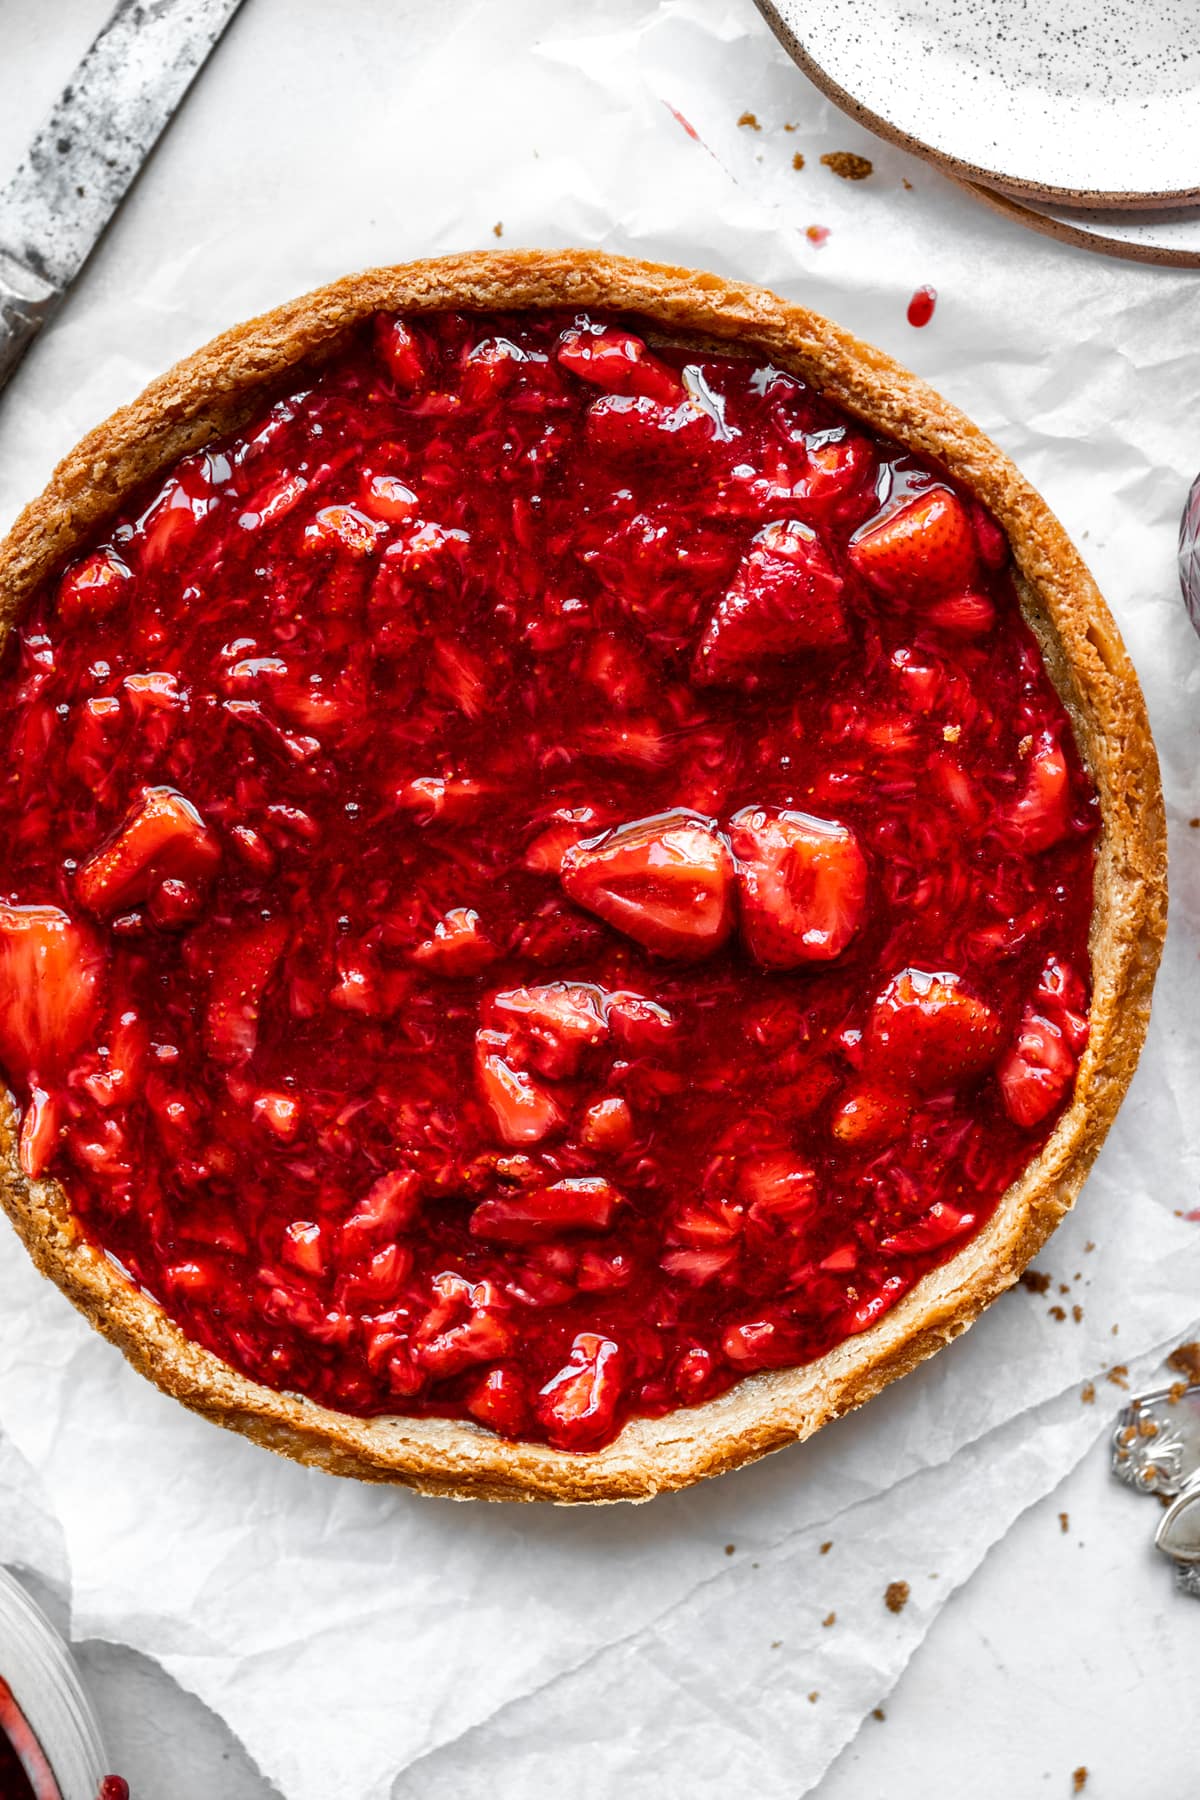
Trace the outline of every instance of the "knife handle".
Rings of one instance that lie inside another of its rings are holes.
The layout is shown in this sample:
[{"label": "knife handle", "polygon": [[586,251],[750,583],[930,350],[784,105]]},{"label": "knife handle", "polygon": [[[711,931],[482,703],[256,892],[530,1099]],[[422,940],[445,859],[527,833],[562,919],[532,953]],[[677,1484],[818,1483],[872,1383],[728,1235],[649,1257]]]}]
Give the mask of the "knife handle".
[{"label": "knife handle", "polygon": [[0,250],[0,389],[7,383],[35,336],[54,310],[61,298],[59,291],[10,254]]}]

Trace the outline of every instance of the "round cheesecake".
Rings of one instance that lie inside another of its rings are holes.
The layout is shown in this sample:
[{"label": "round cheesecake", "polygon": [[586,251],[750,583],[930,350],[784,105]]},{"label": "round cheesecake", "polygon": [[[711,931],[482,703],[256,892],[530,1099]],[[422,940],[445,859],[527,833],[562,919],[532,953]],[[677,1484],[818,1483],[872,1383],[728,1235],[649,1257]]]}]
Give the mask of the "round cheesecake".
[{"label": "round cheesecake", "polygon": [[710,276],[580,252],[475,255],[353,276],[229,333],[174,369],[79,445],[0,547],[0,826],[10,850],[0,885],[0,1063],[8,1083],[1,1197],[37,1264],[160,1387],[217,1421],[331,1471],[458,1496],[584,1501],[644,1497],[744,1463],[856,1406],[963,1330],[1014,1279],[1072,1203],[1136,1065],[1166,918],[1164,828],[1156,759],[1135,675],[1096,587],[1046,506],[989,440],[914,377],[802,307]]}]

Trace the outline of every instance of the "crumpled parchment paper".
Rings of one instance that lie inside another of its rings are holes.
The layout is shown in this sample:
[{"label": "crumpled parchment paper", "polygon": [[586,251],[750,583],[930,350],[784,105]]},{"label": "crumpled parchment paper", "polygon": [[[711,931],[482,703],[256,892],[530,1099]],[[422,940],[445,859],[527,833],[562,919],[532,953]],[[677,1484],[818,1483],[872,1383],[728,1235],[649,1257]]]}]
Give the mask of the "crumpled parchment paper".
[{"label": "crumpled parchment paper", "polygon": [[[249,0],[65,309],[0,402],[0,524],[7,522],[81,432],[175,358],[230,322],[359,265],[494,243],[596,245],[744,276],[806,300],[918,368],[997,437],[1050,499],[1094,565],[1145,682],[1162,755],[1174,840],[1173,926],[1143,1066],[1076,1213],[1040,1257],[1052,1290],[1007,1295],[966,1338],[853,1417],[752,1469],[647,1507],[586,1511],[454,1505],[346,1483],[283,1462],[190,1416],[136,1377],[34,1273],[11,1234],[0,1235],[0,1554],[72,1589],[74,1631],[135,1646],[222,1714],[288,1800],[635,1795],[804,1794],[893,1683],[944,1602],[1025,1507],[1055,1486],[1109,1424],[1122,1381],[1145,1379],[1200,1314],[1195,1128],[1197,867],[1197,652],[1174,587],[1174,524],[1200,449],[1194,406],[1194,292],[1187,276],[1102,262],[1018,232],[926,168],[854,128],[801,79],[746,0],[599,0],[584,10],[536,0],[385,4],[383,0]],[[837,149],[865,153],[875,172],[860,184],[839,180],[818,158]],[[918,333],[904,321],[909,294],[928,282],[940,296],[932,324]],[[899,1612],[883,1596],[898,1581],[910,1589]]]}]

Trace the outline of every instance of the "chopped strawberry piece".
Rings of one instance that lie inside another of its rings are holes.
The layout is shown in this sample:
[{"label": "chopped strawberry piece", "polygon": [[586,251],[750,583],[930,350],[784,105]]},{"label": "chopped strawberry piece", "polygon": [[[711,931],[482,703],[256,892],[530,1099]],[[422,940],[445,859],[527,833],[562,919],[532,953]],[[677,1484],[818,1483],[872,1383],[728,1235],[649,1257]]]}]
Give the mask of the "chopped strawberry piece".
[{"label": "chopped strawberry piece", "polygon": [[677,406],[645,396],[606,395],[592,404],[587,417],[587,437],[596,450],[615,455],[691,458],[708,451],[716,437],[714,424],[707,414],[689,400]]},{"label": "chopped strawberry piece", "polygon": [[264,1091],[254,1099],[252,1110],[256,1122],[261,1124],[276,1137],[285,1143],[293,1141],[299,1132],[303,1116],[302,1104],[295,1096],[273,1091]]},{"label": "chopped strawberry piece", "polygon": [[440,777],[426,776],[406,781],[395,792],[395,803],[403,810],[412,814],[416,823],[423,826],[435,822],[453,824],[466,822],[478,816],[485,806],[491,790],[487,784],[467,777]]},{"label": "chopped strawberry piece", "polygon": [[805,510],[824,514],[836,508],[846,496],[869,489],[869,480],[874,470],[876,459],[872,448],[864,438],[842,429],[835,429],[821,434],[807,446],[808,461],[806,469],[795,489],[796,498],[805,503]]},{"label": "chopped strawberry piece", "polygon": [[201,884],[213,878],[221,859],[220,844],[195,807],[173,787],[149,787],[118,829],[78,870],[74,888],[81,904],[102,917],[148,900],[161,881],[170,877]]},{"label": "chopped strawberry piece", "polygon": [[874,1002],[864,1040],[866,1067],[877,1076],[888,1075],[900,1086],[923,1092],[941,1091],[979,1078],[994,1064],[1002,1043],[1002,1025],[990,1008],[965,987],[957,974],[907,968],[893,978]]},{"label": "chopped strawberry piece", "polygon": [[1075,1056],[1060,1025],[1043,1016],[1031,1006],[1026,1006],[1016,1041],[1000,1065],[998,1075],[1005,1110],[1013,1121],[1024,1129],[1031,1129],[1050,1116],[1061,1103],[1074,1081],[1077,1066]]},{"label": "chopped strawberry piece", "polygon": [[512,1324],[504,1314],[502,1298],[492,1281],[483,1281],[473,1284],[458,1274],[441,1274],[434,1280],[435,1302],[411,1336],[410,1347],[414,1359],[421,1368],[438,1378],[454,1375],[470,1367],[500,1359],[511,1349],[515,1336]]},{"label": "chopped strawberry piece", "polygon": [[932,602],[975,587],[978,571],[976,540],[970,517],[956,494],[944,487],[935,487],[918,495],[864,526],[850,541],[849,554],[853,566],[870,585],[889,598]]},{"label": "chopped strawberry piece", "polygon": [[734,1244],[722,1247],[706,1248],[702,1247],[669,1249],[661,1256],[659,1265],[667,1274],[697,1286],[721,1279],[739,1265],[739,1250]]},{"label": "chopped strawberry piece", "polygon": [[831,1123],[832,1133],[839,1142],[863,1149],[874,1149],[895,1141],[904,1131],[911,1113],[910,1103],[903,1093],[888,1087],[860,1085],[846,1093],[835,1109]]},{"label": "chopped strawberry piece", "polygon": [[424,362],[414,333],[401,319],[381,313],[376,319],[375,336],[377,349],[397,388],[404,393],[410,392],[420,384],[424,374]]},{"label": "chopped strawberry piece", "polygon": [[923,622],[953,636],[968,640],[986,635],[995,625],[997,616],[994,602],[985,594],[966,591],[932,601],[923,609]]},{"label": "chopped strawberry piece", "polygon": [[1081,1054],[1089,1038],[1088,995],[1083,982],[1073,969],[1055,956],[1050,956],[1042,969],[1035,994],[1035,999],[1040,1010],[1059,1024],[1073,1052],[1077,1055]]},{"label": "chopped strawberry piece", "polygon": [[591,984],[557,982],[495,994],[490,1006],[499,1024],[521,1047],[525,1058],[542,1074],[552,1079],[566,1079],[578,1073],[586,1053],[610,1037],[605,991]]},{"label": "chopped strawberry piece", "polygon": [[575,375],[614,394],[632,396],[645,396],[655,400],[678,403],[684,396],[678,375],[649,352],[643,340],[631,333],[618,328],[585,325],[570,327],[561,334],[555,354],[560,365]]},{"label": "chopped strawberry piece", "polygon": [[302,542],[304,549],[312,551],[341,551],[356,557],[365,557],[379,549],[386,534],[386,526],[352,505],[336,505],[321,509],[304,531]]},{"label": "chopped strawberry piece", "polygon": [[566,853],[596,829],[594,819],[587,822],[562,821],[551,824],[530,843],[523,859],[523,867],[532,872],[559,875]]},{"label": "chopped strawberry piece", "polygon": [[323,1227],[317,1222],[297,1220],[288,1225],[284,1231],[281,1252],[283,1260],[304,1274],[320,1277],[326,1270],[326,1256]]},{"label": "chopped strawberry piece", "polygon": [[939,1248],[972,1231],[976,1223],[976,1215],[972,1212],[960,1210],[947,1202],[937,1200],[923,1218],[910,1226],[901,1228],[883,1238],[880,1247],[886,1254],[915,1255]]},{"label": "chopped strawberry piece", "polygon": [[553,1447],[563,1450],[583,1450],[609,1437],[623,1388],[623,1361],[619,1347],[613,1340],[591,1332],[581,1332],[574,1339],[569,1362],[544,1386],[538,1397],[536,1412]]},{"label": "chopped strawberry piece", "polygon": [[718,604],[702,635],[695,662],[696,679],[718,683],[740,680],[779,659],[807,650],[828,650],[846,645],[849,635],[841,596],[843,583],[815,531],[797,520],[766,524],[739,566],[733,582]]},{"label": "chopped strawberry piece", "polygon": [[421,1205],[421,1189],[418,1176],[410,1169],[397,1169],[380,1176],[342,1224],[340,1239],[342,1255],[350,1259],[360,1258],[410,1228],[416,1220]]},{"label": "chopped strawberry piece", "polygon": [[226,935],[219,946],[205,1014],[205,1042],[210,1055],[219,1063],[226,1066],[248,1061],[256,1050],[262,999],[286,947],[290,930],[283,920],[270,920],[241,932]]},{"label": "chopped strawberry piece", "polygon": [[514,1439],[520,1436],[528,1423],[530,1404],[526,1386],[519,1372],[510,1366],[499,1366],[483,1374],[468,1388],[465,1401],[466,1408],[473,1418],[502,1437]]},{"label": "chopped strawberry piece", "polygon": [[57,907],[0,905],[0,1057],[8,1074],[16,1080],[52,1081],[64,1073],[96,1021],[105,969],[104,953],[90,930]]},{"label": "chopped strawberry piece", "polygon": [[479,915],[473,908],[458,907],[450,909],[435,927],[432,937],[416,946],[412,952],[412,959],[422,967],[437,974],[455,978],[462,978],[477,973],[495,959],[497,952],[482,925]]},{"label": "chopped strawberry piece", "polygon": [[587,1147],[602,1154],[618,1153],[629,1147],[634,1137],[634,1118],[627,1101],[622,1096],[610,1096],[591,1105],[585,1112],[581,1129],[581,1139]]},{"label": "chopped strawberry piece", "polygon": [[627,824],[578,845],[563,858],[562,881],[567,896],[647,948],[667,957],[690,961],[710,954],[724,944],[734,926],[733,865],[729,850],[709,820],[680,810]]},{"label": "chopped strawberry piece", "polygon": [[417,510],[419,503],[416,493],[398,477],[382,473],[374,474],[369,472],[364,475],[361,504],[364,510],[374,518],[393,523],[410,519]]},{"label": "chopped strawberry piece", "polygon": [[476,1035],[476,1069],[478,1085],[496,1128],[504,1142],[513,1145],[535,1144],[561,1127],[564,1118],[554,1098],[523,1069],[514,1067],[506,1058],[510,1041],[508,1033],[481,1029]]},{"label": "chopped strawberry piece", "polygon": [[110,615],[131,593],[134,579],[131,569],[110,546],[91,554],[68,570],[62,579],[58,594],[58,615],[65,627],[73,627],[91,619]]},{"label": "chopped strawberry piece", "polygon": [[803,1335],[792,1320],[767,1315],[727,1327],[720,1342],[725,1356],[742,1371],[747,1372],[756,1369],[782,1367],[803,1359]]},{"label": "chopped strawberry piece", "polygon": [[856,838],[847,826],[803,813],[748,806],[730,820],[729,837],[736,862],[741,904],[741,929],[753,957],[768,968],[788,968],[814,961],[829,961],[842,953],[860,928],[866,909],[867,867]]},{"label": "chopped strawberry piece", "polygon": [[623,1198],[603,1177],[589,1176],[568,1178],[543,1187],[523,1190],[483,1200],[473,1211],[470,1222],[471,1235],[492,1243],[523,1244],[554,1241],[563,1233],[607,1231]]},{"label": "chopped strawberry piece", "polygon": [[792,1232],[799,1230],[814,1214],[820,1202],[820,1189],[816,1169],[803,1158],[789,1152],[763,1154],[743,1161],[738,1173],[738,1192],[748,1209],[748,1218],[759,1224],[780,1226]]},{"label": "chopped strawberry piece", "polygon": [[1037,735],[1030,752],[1023,792],[1001,815],[1001,828],[1008,839],[1026,852],[1039,852],[1054,846],[1069,830],[1071,798],[1068,764],[1055,731],[1047,729]]},{"label": "chopped strawberry piece", "polygon": [[1010,552],[1007,537],[990,512],[979,501],[972,501],[970,511],[980,558],[986,568],[993,571],[1001,569],[1007,564]]}]

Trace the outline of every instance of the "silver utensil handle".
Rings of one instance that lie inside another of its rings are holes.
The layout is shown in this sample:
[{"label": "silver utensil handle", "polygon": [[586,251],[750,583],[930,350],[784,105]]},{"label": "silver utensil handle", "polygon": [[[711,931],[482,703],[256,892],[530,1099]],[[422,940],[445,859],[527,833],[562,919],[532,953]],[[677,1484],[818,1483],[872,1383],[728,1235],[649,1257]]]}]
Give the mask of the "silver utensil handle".
[{"label": "silver utensil handle", "polygon": [[54,310],[61,298],[59,291],[11,255],[0,249],[0,389],[7,383],[35,336]]}]

